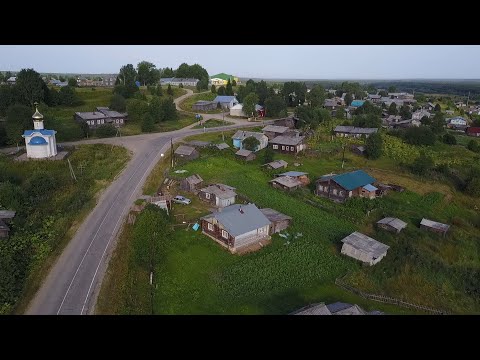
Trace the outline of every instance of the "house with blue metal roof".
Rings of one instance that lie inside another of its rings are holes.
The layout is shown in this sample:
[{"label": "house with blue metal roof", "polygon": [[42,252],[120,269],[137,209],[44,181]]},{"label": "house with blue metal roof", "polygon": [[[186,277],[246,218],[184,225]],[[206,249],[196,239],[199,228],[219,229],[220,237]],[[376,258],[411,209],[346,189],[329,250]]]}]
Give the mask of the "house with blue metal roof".
[{"label": "house with blue metal roof", "polygon": [[362,197],[372,199],[376,197],[377,195],[378,188],[374,186],[376,179],[372,177],[362,170],[355,171],[341,174],[331,174],[325,175],[316,181],[315,195],[328,198],[335,201],[342,202],[352,197]]},{"label": "house with blue metal roof", "polygon": [[235,96],[218,96],[212,101],[216,103],[217,105],[219,102],[222,108],[227,108],[229,109],[238,104],[239,104],[239,102]]},{"label": "house with blue metal roof", "polygon": [[246,205],[238,204],[231,205],[224,208],[220,211],[214,212],[201,218],[201,223],[202,233],[206,235],[228,249],[233,253],[237,252],[239,249],[248,247],[262,242],[266,243],[270,238],[269,234],[271,222],[254,204],[251,203]]}]

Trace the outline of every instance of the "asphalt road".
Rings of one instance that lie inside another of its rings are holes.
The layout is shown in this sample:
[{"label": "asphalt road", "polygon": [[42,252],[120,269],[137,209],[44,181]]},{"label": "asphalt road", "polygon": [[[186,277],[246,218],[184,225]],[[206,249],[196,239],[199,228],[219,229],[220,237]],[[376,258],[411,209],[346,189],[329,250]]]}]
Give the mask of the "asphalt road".
[{"label": "asphalt road", "polygon": [[[103,193],[96,206],[83,223],[49,272],[42,285],[27,309],[26,314],[63,314],[68,315],[89,314],[93,313],[99,290],[111,255],[115,247],[117,234],[121,226],[124,222],[129,209],[141,193],[142,186],[151,170],[161,158],[160,154],[165,152],[169,149],[170,139],[177,141],[184,137],[204,132],[204,129],[192,130],[191,126],[180,130],[167,133],[145,134],[133,136],[115,138],[86,140],[67,144],[98,143],[106,143],[125,146],[133,152],[133,156],[126,167]],[[234,125],[218,128],[205,129],[207,133],[241,127],[259,126],[261,124],[237,120]]]}]

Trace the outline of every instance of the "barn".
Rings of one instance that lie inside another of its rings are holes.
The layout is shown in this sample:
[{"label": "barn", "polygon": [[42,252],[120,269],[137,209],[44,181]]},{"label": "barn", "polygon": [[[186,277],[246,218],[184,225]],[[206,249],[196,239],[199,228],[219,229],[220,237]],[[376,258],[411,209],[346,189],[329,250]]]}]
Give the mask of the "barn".
[{"label": "barn", "polygon": [[194,192],[198,191],[200,187],[202,187],[203,183],[203,179],[197,174],[195,174],[183,179],[180,183],[180,188],[185,191]]},{"label": "barn", "polygon": [[292,219],[290,216],[281,213],[273,209],[269,208],[264,208],[259,210],[271,221],[270,229],[269,230],[269,234],[278,233],[284,230],[290,226]]},{"label": "barn", "polygon": [[354,232],[343,239],[342,238],[343,245],[341,251],[341,253],[351,257],[371,266],[379,262],[387,253],[389,246],[379,242],[361,233],[357,232]]}]

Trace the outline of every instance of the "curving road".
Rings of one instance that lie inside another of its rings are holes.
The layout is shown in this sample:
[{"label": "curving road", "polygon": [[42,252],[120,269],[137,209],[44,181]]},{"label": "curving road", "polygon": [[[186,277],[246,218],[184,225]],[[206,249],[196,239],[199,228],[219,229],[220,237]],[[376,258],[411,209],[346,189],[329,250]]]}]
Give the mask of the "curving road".
[{"label": "curving road", "polygon": [[[133,152],[133,156],[126,167],[103,193],[99,199],[96,206],[81,225],[52,268],[27,309],[26,314],[93,314],[99,290],[111,255],[115,247],[117,234],[126,217],[129,209],[141,193],[142,186],[146,178],[155,165],[161,158],[160,154],[168,150],[171,138],[175,142],[187,136],[203,133],[203,129],[191,129],[195,124],[183,129],[166,133],[146,134],[118,138],[94,139],[64,144],[103,143],[125,146]],[[242,120],[235,120],[235,125],[206,129],[205,132],[215,132],[242,127],[258,126],[260,123],[253,123]],[[176,104],[191,95],[191,92],[177,99]],[[218,116],[222,114],[205,114],[205,119]],[[265,121],[266,125],[272,121]]]}]

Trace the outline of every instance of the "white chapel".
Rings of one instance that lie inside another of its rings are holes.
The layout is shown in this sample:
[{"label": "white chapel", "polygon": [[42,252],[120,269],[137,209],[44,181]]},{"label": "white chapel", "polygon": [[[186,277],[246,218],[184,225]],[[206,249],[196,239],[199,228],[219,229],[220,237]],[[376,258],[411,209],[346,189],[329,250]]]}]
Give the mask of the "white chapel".
[{"label": "white chapel", "polygon": [[36,107],[36,111],[32,117],[34,125],[34,130],[25,130],[22,136],[25,140],[27,155],[28,158],[49,158],[57,155],[57,148],[55,135],[57,131],[44,129],[43,116],[38,110],[37,103],[35,103]]}]

